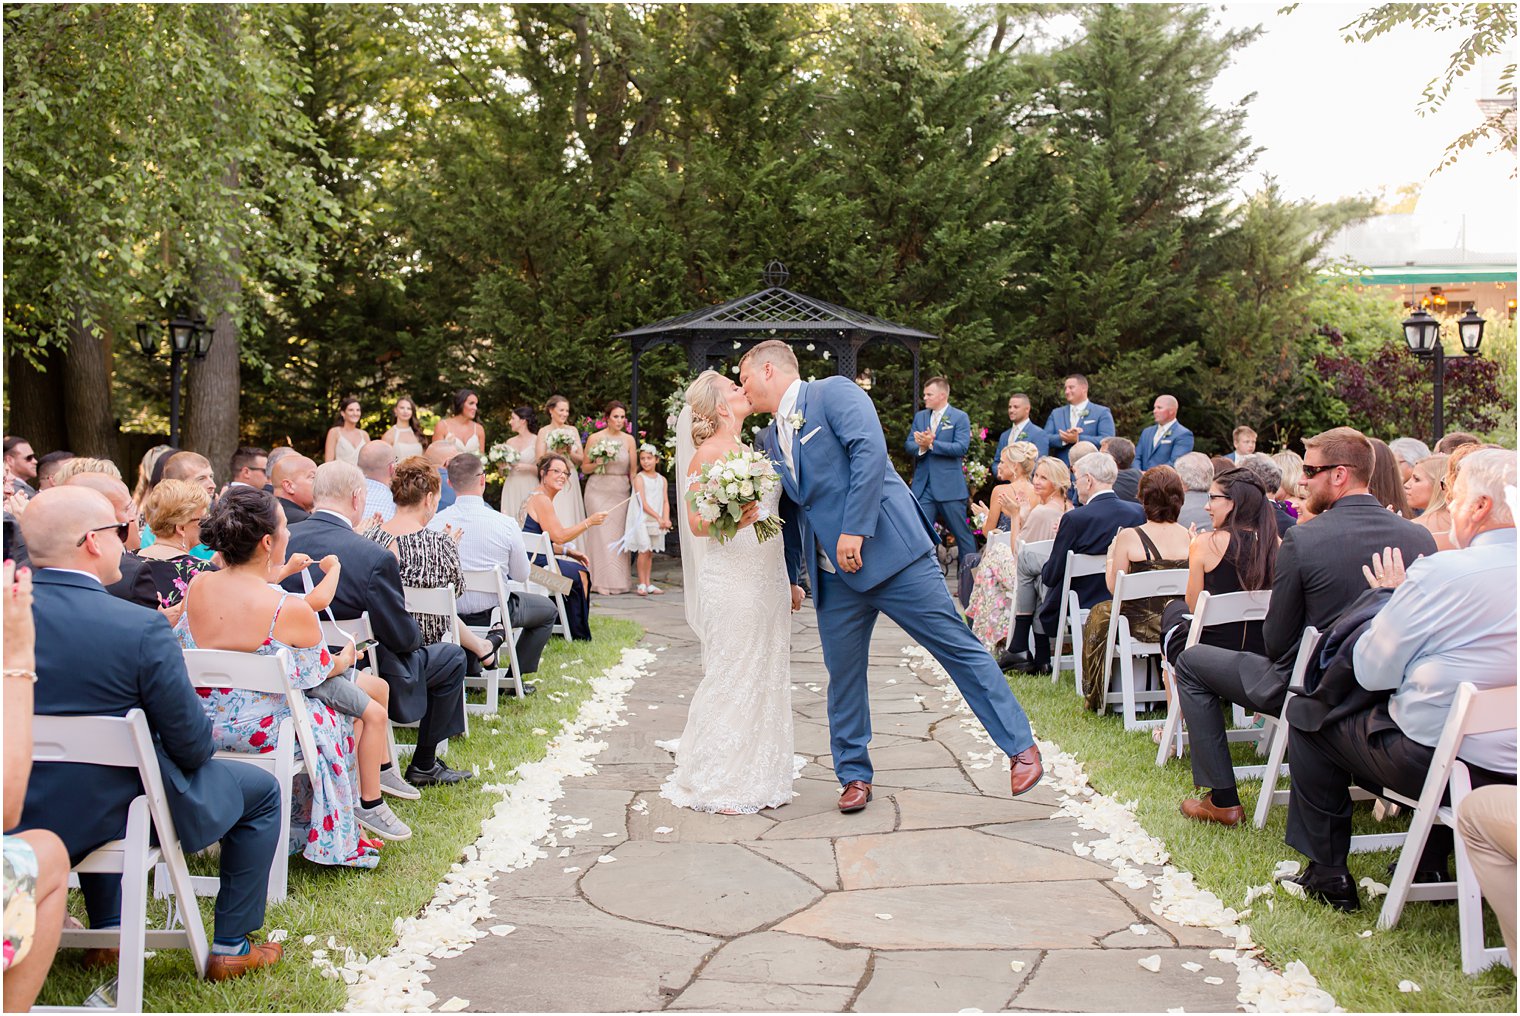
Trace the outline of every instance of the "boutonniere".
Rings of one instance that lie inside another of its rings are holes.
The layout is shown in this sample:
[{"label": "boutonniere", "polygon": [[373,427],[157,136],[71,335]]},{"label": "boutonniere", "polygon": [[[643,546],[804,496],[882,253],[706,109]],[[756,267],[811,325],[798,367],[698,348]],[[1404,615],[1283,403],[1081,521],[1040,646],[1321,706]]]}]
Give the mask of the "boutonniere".
[{"label": "boutonniere", "polygon": [[1085,408],[1076,414],[1076,419],[1079,423],[1084,420],[1089,416],[1089,410]]},{"label": "boutonniere", "polygon": [[787,419],[790,428],[795,432],[801,430],[805,423],[805,416],[800,412],[793,412]]}]

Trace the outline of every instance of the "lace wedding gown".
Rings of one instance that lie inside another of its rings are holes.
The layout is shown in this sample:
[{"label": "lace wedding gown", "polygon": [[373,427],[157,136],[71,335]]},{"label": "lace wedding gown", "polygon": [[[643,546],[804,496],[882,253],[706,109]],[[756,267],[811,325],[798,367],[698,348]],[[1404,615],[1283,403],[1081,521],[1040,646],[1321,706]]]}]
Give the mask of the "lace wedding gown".
[{"label": "lace wedding gown", "polygon": [[[704,677],[692,699],[683,733],[674,745],[677,767],[660,794],[675,805],[705,812],[729,811],[748,814],[790,803],[797,766],[793,751],[793,721],[790,700],[790,591],[780,535],[761,544],[750,526],[725,543],[708,541],[697,584],[702,609],[698,633],[704,645]],[[776,514],[779,488],[764,500],[765,509]]]}]

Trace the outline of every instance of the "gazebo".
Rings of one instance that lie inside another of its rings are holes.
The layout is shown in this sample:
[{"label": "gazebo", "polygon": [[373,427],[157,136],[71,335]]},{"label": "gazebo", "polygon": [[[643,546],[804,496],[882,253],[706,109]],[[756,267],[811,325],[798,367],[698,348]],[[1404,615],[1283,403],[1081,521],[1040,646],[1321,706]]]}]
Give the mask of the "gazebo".
[{"label": "gazebo", "polygon": [[768,339],[779,339],[795,345],[811,343],[826,349],[838,375],[856,378],[859,351],[874,341],[891,341],[909,350],[912,356],[914,410],[918,408],[921,343],[937,336],[783,288],[789,274],[783,265],[773,260],[764,270],[765,289],[725,303],[696,310],[620,333],[613,338],[629,340],[632,351],[632,382],[630,420],[636,433],[640,392],[640,358],[645,351],[663,344],[679,344],[686,350],[689,369],[694,373],[712,367],[736,353]]}]

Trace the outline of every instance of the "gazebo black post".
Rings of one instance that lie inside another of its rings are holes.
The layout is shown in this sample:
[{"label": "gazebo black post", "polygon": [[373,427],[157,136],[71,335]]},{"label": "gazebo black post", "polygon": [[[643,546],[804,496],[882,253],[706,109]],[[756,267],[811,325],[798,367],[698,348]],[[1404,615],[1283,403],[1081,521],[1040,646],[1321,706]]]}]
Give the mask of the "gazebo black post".
[{"label": "gazebo black post", "polygon": [[641,348],[635,344],[632,354],[632,382],[629,415],[631,425],[637,446],[639,442],[638,435],[639,396],[640,390],[640,368]]},{"label": "gazebo black post", "polygon": [[913,362],[912,373],[912,407],[915,415],[919,408],[919,401],[921,389],[920,380],[920,351],[916,344],[912,349],[912,358]]}]

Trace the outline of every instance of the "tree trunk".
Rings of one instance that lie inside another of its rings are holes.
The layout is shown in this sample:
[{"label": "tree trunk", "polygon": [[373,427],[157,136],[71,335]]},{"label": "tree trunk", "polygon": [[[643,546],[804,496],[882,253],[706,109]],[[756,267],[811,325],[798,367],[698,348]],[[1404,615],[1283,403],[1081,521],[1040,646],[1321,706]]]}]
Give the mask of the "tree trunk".
[{"label": "tree trunk", "polygon": [[40,351],[43,369],[35,368],[21,352],[21,343],[12,343],[7,357],[6,388],[9,399],[10,411],[4,427],[5,434],[25,437],[38,455],[67,447],[68,429],[64,408],[62,366],[64,354],[55,347],[45,347]]},{"label": "tree trunk", "polygon": [[69,343],[62,363],[63,405],[67,420],[69,448],[78,455],[116,460],[119,432],[112,408],[111,391],[111,371],[106,337],[97,338],[85,325],[83,308],[76,306],[70,326]]},{"label": "tree trunk", "polygon": [[[213,321],[213,342],[205,360],[189,360],[189,402],[186,416],[184,446],[203,455],[211,462],[219,486],[230,478],[227,473],[232,455],[239,445],[240,398],[240,346],[238,330],[230,312],[222,311]],[[235,300],[242,290],[237,278],[224,277],[215,280],[220,292]]]}]

